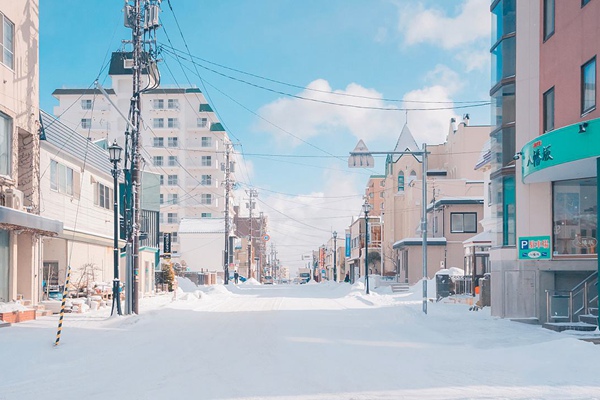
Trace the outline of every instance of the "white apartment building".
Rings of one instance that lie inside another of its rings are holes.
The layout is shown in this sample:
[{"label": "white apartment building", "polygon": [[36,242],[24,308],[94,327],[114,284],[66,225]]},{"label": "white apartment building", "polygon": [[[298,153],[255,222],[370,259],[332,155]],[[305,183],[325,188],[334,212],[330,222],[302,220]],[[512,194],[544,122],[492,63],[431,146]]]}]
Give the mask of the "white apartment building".
[{"label": "white apartment building", "polygon": [[[142,137],[144,168],[161,176],[161,203],[160,212],[161,232],[172,232],[172,251],[175,258],[180,251],[177,234],[181,218],[222,218],[224,213],[224,174],[222,164],[225,158],[225,143],[229,143],[229,137],[199,88],[183,88],[160,88],[145,92],[141,95]],[[64,124],[93,140],[107,138],[111,143],[114,138],[123,146],[127,124],[122,115],[128,116],[132,87],[131,53],[115,52],[112,56],[109,74],[112,81],[112,88],[107,88],[106,92],[118,111],[98,89],[56,89],[53,93],[60,103],[53,111]]]}]

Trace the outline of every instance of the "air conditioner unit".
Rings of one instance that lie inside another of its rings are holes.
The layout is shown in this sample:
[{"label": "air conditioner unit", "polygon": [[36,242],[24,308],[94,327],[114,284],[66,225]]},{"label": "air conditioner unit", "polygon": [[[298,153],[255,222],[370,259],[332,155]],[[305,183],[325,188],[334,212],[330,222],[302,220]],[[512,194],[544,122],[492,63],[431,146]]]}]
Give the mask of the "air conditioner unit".
[{"label": "air conditioner unit", "polygon": [[23,210],[23,200],[24,202],[23,192],[19,190],[11,188],[5,191],[5,202],[6,206],[18,210]]}]

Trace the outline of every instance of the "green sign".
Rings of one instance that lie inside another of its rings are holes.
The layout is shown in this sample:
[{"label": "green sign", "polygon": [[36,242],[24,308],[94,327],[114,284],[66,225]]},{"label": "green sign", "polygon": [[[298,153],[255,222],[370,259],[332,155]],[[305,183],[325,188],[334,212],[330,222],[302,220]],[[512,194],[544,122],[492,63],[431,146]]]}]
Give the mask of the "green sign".
[{"label": "green sign", "polygon": [[519,251],[519,259],[532,260],[546,260],[551,259],[551,236],[532,236],[530,237],[519,237],[518,243]]}]

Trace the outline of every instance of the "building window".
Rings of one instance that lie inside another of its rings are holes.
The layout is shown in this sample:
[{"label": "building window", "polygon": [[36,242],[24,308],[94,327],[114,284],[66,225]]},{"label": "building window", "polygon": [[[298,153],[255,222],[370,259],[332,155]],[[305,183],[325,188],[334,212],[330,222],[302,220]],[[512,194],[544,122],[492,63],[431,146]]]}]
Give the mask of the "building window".
[{"label": "building window", "polygon": [[179,103],[178,99],[168,99],[168,104],[167,102],[168,108],[169,109],[179,109]]},{"label": "building window", "polygon": [[178,203],[178,194],[168,194],[167,200],[168,204],[173,205],[177,205]]},{"label": "building window", "polygon": [[164,109],[164,100],[162,99],[154,99],[153,102],[153,108],[156,109]]},{"label": "building window", "polygon": [[212,213],[208,213],[204,212],[202,213],[201,214],[201,218],[210,218],[212,217]]},{"label": "building window", "polygon": [[404,173],[405,172],[401,171],[398,173],[397,180],[398,188],[398,192],[403,192],[404,190]]},{"label": "building window", "polygon": [[153,138],[153,147],[164,147],[164,138],[160,137],[161,138],[157,137]]},{"label": "building window", "polygon": [[92,100],[88,99],[84,100],[81,100],[81,108],[84,110],[91,110],[92,108]]},{"label": "building window", "polygon": [[165,195],[161,194],[159,196],[159,204],[162,204],[160,205],[164,204],[164,196]]},{"label": "building window", "polygon": [[382,191],[380,191],[380,197],[379,195],[380,198],[384,198],[384,192]]},{"label": "building window", "polygon": [[385,187],[385,180],[381,180],[380,182],[380,186],[383,187]]},{"label": "building window", "polygon": [[168,140],[168,147],[178,147],[178,137],[169,137]]},{"label": "building window", "polygon": [[557,255],[590,254],[597,254],[597,221],[596,217],[597,201],[597,187],[595,178],[582,179],[553,182],[553,253]]},{"label": "building window", "polygon": [[81,128],[86,129],[92,128],[91,127],[91,119],[87,118],[83,118],[82,120],[81,118]]},{"label": "building window", "polygon": [[53,160],[52,159],[50,167],[50,173],[51,189],[60,193],[70,195],[74,194],[73,188],[74,178],[74,173],[73,169],[72,169]]},{"label": "building window", "polygon": [[201,164],[202,166],[206,166],[210,167],[212,164],[212,157],[210,156],[201,156]]},{"label": "building window", "polygon": [[158,167],[163,166],[163,156],[154,156],[153,159],[153,166]]},{"label": "building window", "polygon": [[581,86],[582,104],[582,115],[596,108],[596,59],[595,57],[582,66],[581,76],[582,88]]},{"label": "building window", "polygon": [[168,186],[176,186],[178,183],[178,175],[168,175],[168,180],[167,182]]},{"label": "building window", "polygon": [[177,213],[168,213],[167,216],[167,223],[176,223],[178,222],[178,218]]},{"label": "building window", "polygon": [[173,167],[173,166],[177,166],[178,164],[177,156],[169,156],[168,161],[168,166]]},{"label": "building window", "polygon": [[11,159],[12,127],[12,119],[5,115],[0,112],[0,175],[9,176],[11,171]]},{"label": "building window", "polygon": [[154,118],[153,121],[153,128],[164,128],[164,119],[162,118]]},{"label": "building window", "polygon": [[477,233],[477,213],[451,213],[451,233]]},{"label": "building window", "polygon": [[413,170],[411,170],[411,172],[409,176],[408,183],[409,187],[417,178],[416,172]]},{"label": "building window", "polygon": [[209,205],[212,204],[212,194],[201,194],[201,204],[205,205]]},{"label": "building window", "polygon": [[208,124],[208,122],[207,118],[197,118],[197,127],[200,128],[206,128]]},{"label": "building window", "polygon": [[14,24],[9,20],[2,14],[0,12],[0,17],[2,20],[2,32],[0,32],[2,35],[0,40],[1,48],[0,61],[5,65],[11,69],[14,69]]},{"label": "building window", "polygon": [[212,175],[202,175],[201,178],[201,185],[203,185],[208,186],[212,184]]},{"label": "building window", "polygon": [[201,142],[201,147],[211,147],[212,145],[212,138],[210,137],[202,137]]},{"label": "building window", "polygon": [[543,94],[543,131],[546,132],[550,131],[554,129],[554,108],[555,100],[554,87],[553,87]]},{"label": "building window", "polygon": [[171,235],[171,242],[173,243],[177,243],[178,241],[178,234],[177,232],[173,232]]},{"label": "building window", "polygon": [[380,205],[380,209],[382,210],[386,207],[384,207],[385,203],[382,202]]},{"label": "building window", "polygon": [[167,122],[168,124],[168,128],[178,128],[179,126],[178,119],[176,118],[168,118]]},{"label": "building window", "polygon": [[544,40],[547,40],[554,33],[555,29],[555,0],[544,0],[544,10],[543,8],[544,19],[543,24],[544,22]]},{"label": "building window", "polygon": [[112,201],[113,193],[112,189],[105,185],[101,183],[96,183],[94,190],[95,191],[94,196],[94,205],[107,209],[112,209]]},{"label": "building window", "polygon": [[164,185],[164,175],[160,175],[160,185]]}]

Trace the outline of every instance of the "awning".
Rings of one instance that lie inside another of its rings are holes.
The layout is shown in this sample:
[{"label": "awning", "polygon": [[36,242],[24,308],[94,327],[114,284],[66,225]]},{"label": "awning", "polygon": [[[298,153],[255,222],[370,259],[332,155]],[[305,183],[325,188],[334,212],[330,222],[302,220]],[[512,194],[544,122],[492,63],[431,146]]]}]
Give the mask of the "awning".
[{"label": "awning", "polygon": [[[398,241],[393,244],[393,249],[400,249],[409,246],[422,246],[422,238],[406,238]],[[447,242],[446,237],[427,237],[427,246],[445,246]]]},{"label": "awning", "polygon": [[41,216],[20,211],[11,208],[0,206],[0,228],[7,230],[22,230],[40,234],[46,236],[54,236],[63,232],[63,224],[61,221],[49,219]]},{"label": "awning", "polygon": [[491,231],[484,231],[464,241],[463,240],[463,245],[474,244],[491,244],[493,237],[493,235]]}]

